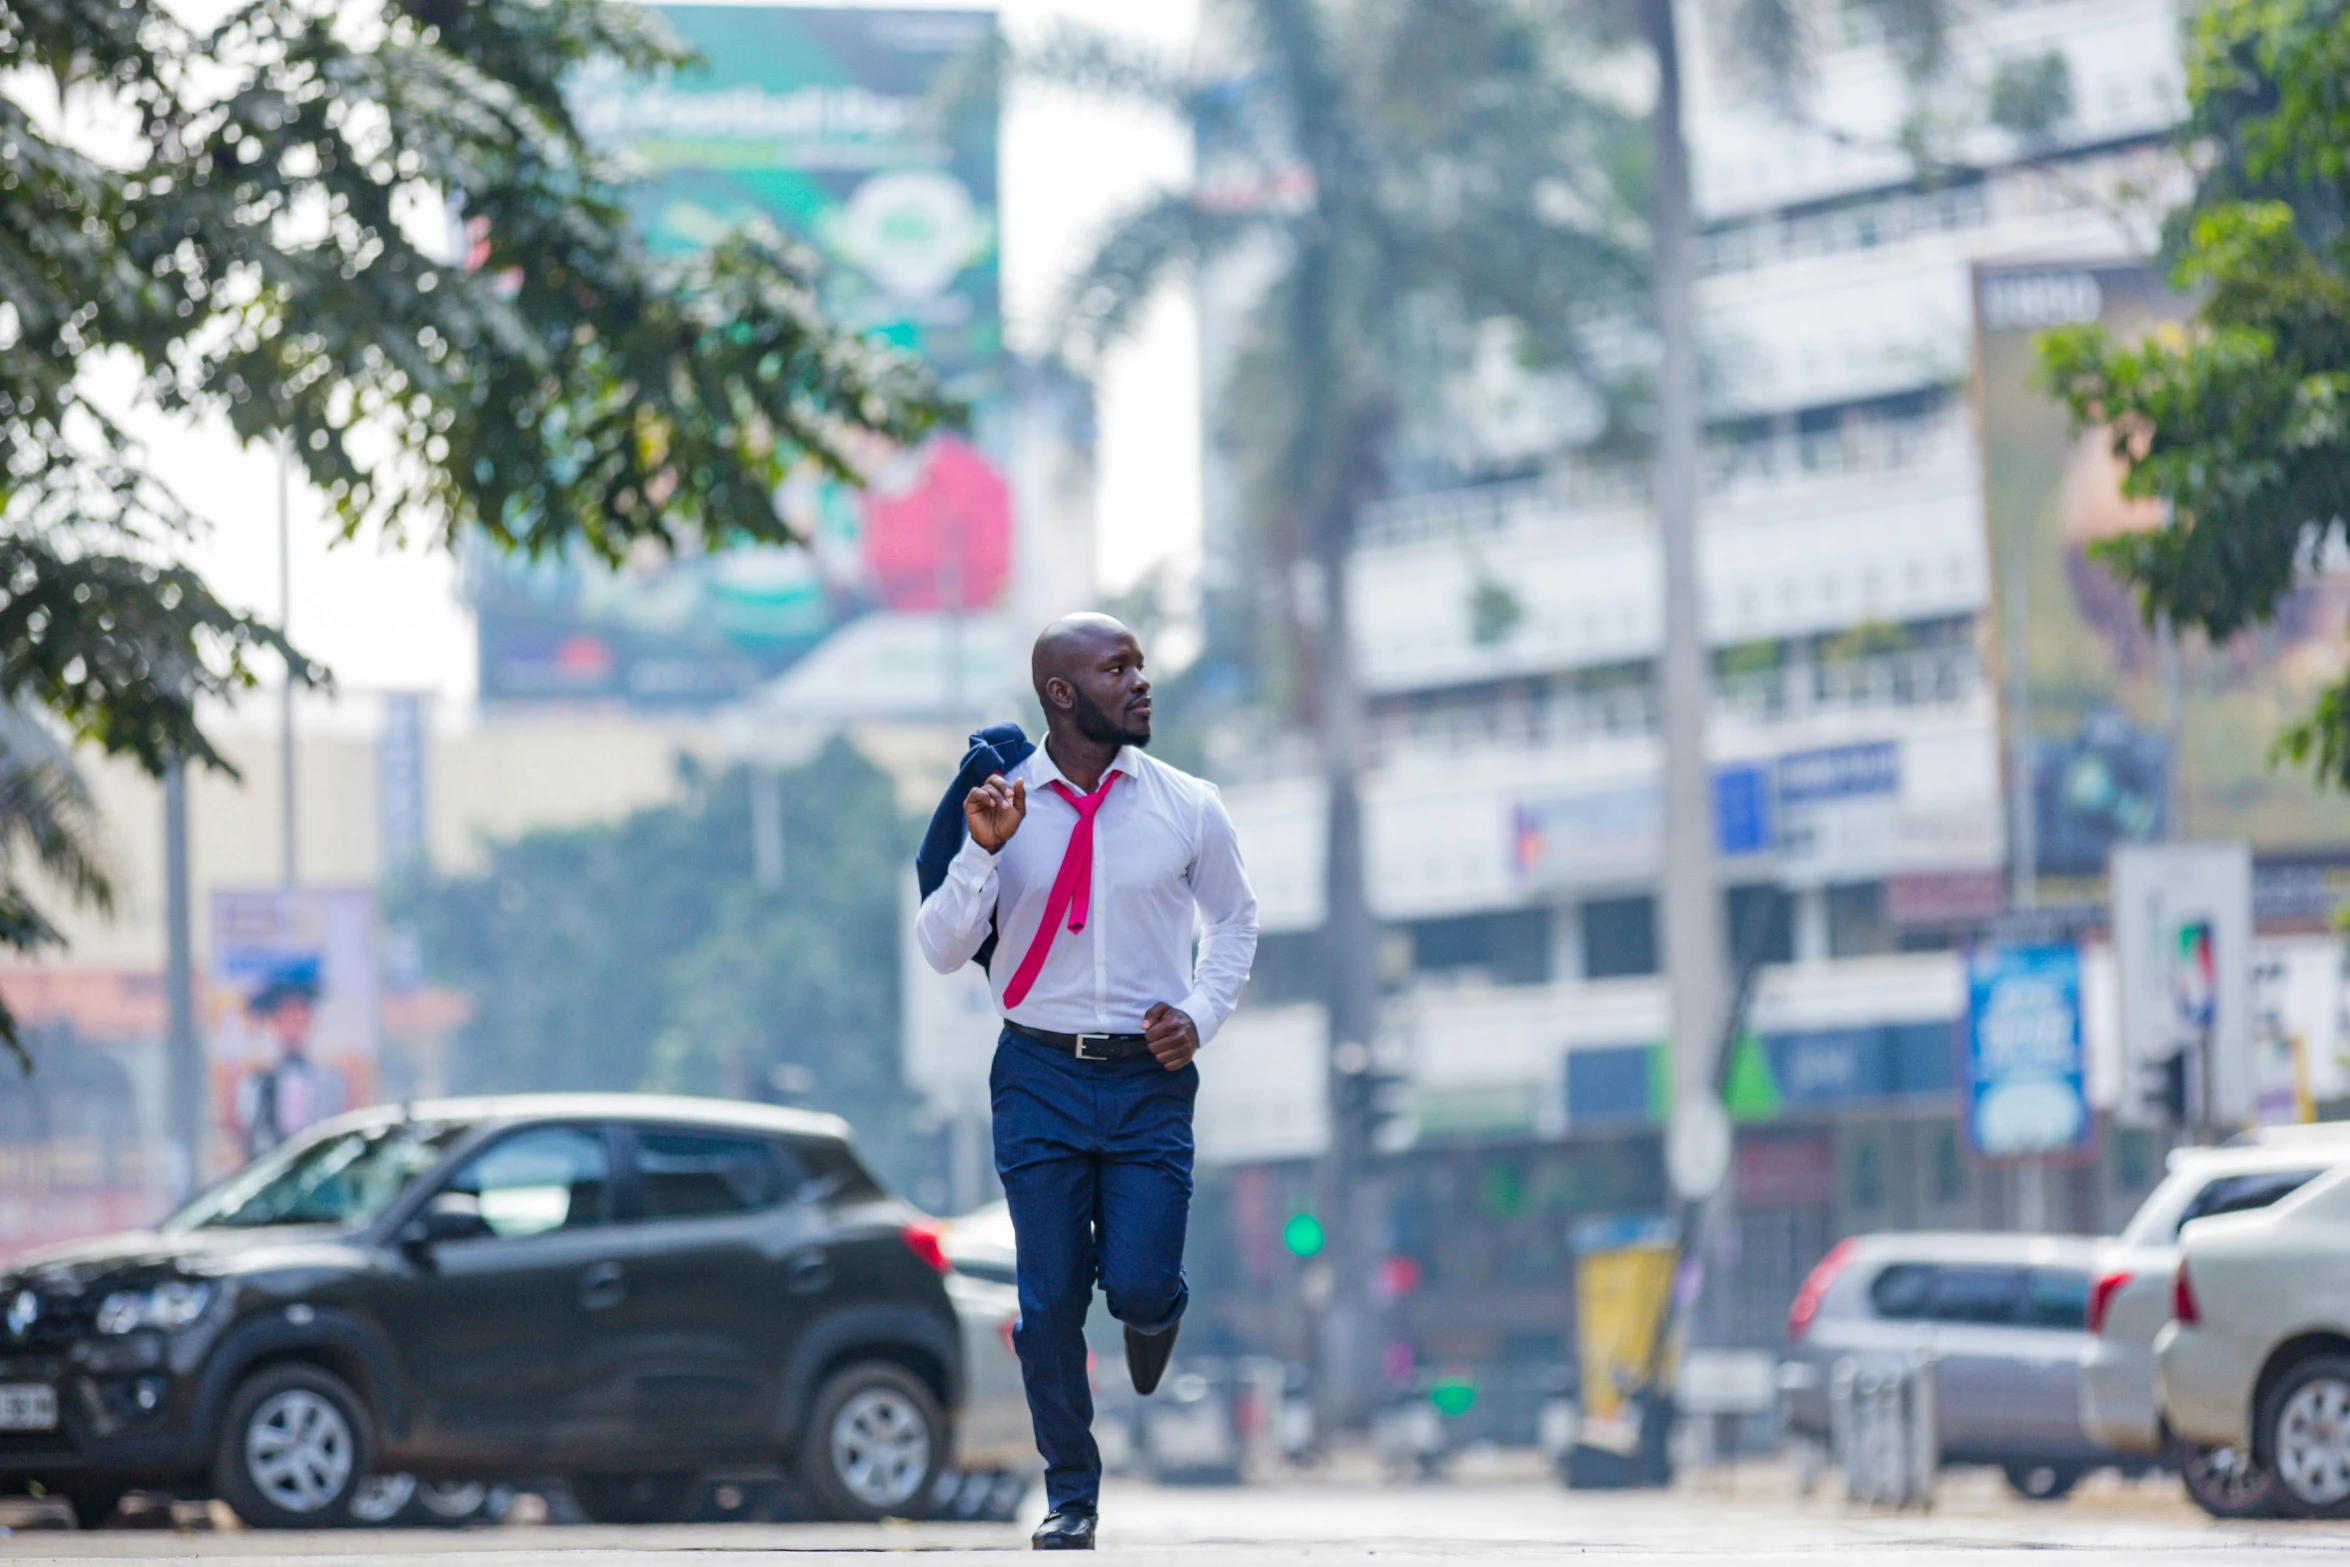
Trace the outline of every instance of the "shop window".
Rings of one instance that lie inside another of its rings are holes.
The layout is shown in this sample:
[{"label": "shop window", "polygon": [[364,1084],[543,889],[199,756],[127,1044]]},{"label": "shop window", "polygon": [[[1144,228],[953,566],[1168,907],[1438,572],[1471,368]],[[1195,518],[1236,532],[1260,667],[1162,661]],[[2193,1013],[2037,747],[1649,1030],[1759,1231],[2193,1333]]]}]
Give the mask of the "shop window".
[{"label": "shop window", "polygon": [[2115,1130],[2112,1140],[2115,1179],[2124,1192],[2140,1191],[2152,1183],[2157,1169],[2157,1149],[2154,1135],[2149,1129],[2141,1127],[2122,1127]]},{"label": "shop window", "polygon": [[1589,901],[1582,906],[1581,917],[1585,977],[1597,979],[1655,974],[1658,970],[1655,899],[1647,895]]},{"label": "shop window", "polygon": [[1258,1006],[1321,1000],[1320,931],[1261,932],[1247,986],[1247,999]]},{"label": "shop window", "polygon": [[1848,1185],[1850,1203],[1857,1210],[1874,1210],[1884,1201],[1885,1189],[1884,1157],[1881,1145],[1875,1137],[1866,1137],[1857,1141],[1851,1150]]},{"label": "shop window", "polygon": [[1550,935],[1548,910],[1536,908],[1418,921],[1409,924],[1414,970],[1421,973],[1478,972],[1498,984],[1540,984],[1549,979]]},{"label": "shop window", "polygon": [[1945,1204],[1963,1201],[1968,1193],[1968,1173],[1960,1151],[1958,1131],[1955,1126],[1944,1125],[1934,1129],[1930,1144],[1931,1170],[1931,1188],[1935,1202]]},{"label": "shop window", "polygon": [[1882,881],[1830,885],[1826,890],[1826,907],[1830,958],[1861,957],[1894,951],[1897,937],[1885,915]]},{"label": "shop window", "polygon": [[1793,898],[1786,889],[1772,885],[1749,885],[1729,888],[1726,895],[1729,943],[1735,962],[1789,963],[1793,961]]}]

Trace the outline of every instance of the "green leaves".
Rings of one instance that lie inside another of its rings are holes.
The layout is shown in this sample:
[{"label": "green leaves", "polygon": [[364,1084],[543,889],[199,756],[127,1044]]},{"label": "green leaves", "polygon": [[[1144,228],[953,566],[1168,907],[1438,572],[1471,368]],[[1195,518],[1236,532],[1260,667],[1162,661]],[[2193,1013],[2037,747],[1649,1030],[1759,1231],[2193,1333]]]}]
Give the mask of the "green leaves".
[{"label": "green leaves", "polygon": [[[563,86],[583,70],[666,70],[684,57],[650,11],[608,0],[392,0],[380,9],[268,0],[195,10],[108,0],[0,0],[0,623],[0,701],[39,711],[61,733],[161,770],[176,757],[221,765],[195,720],[198,702],[247,689],[268,654],[314,684],[325,672],[169,560],[198,523],[161,485],[83,372],[102,359],[163,412],[219,416],[245,442],[285,440],[344,528],[445,541],[478,528],[505,549],[578,549],[600,557],[792,539],[774,494],[796,464],[849,474],[851,443],[872,434],[909,441],[955,413],[909,357],[831,324],[817,305],[815,260],[773,233],[750,233],[686,261],[650,256],[625,217],[622,182],[572,117]],[[30,948],[55,934],[4,875],[15,855],[62,853],[85,823],[56,796],[0,793],[0,813],[52,799],[40,831],[0,814],[0,947]],[[101,884],[69,875],[67,885],[94,899]]]},{"label": "green leaves", "polygon": [[1987,114],[1993,124],[2032,143],[2043,139],[2073,114],[2075,103],[2069,64],[2063,52],[2052,49],[2037,55],[2004,58],[1995,67],[1988,95]]},{"label": "green leaves", "polygon": [[[1383,0],[1340,8],[1315,0],[1252,0],[1235,12],[1235,43],[1248,57],[1212,84],[1108,42],[1066,31],[1012,65],[1029,79],[1147,104],[1183,119],[1200,149],[1197,186],[1144,203],[1110,228],[1065,297],[1062,340],[1083,358],[1128,328],[1165,277],[1228,257],[1261,279],[1220,400],[1249,529],[1247,552],[1268,583],[1286,583],[1299,557],[1332,549],[1398,457],[1425,463],[1442,444],[1443,400],[1481,323],[1509,320],[1527,364],[1612,390],[1621,368],[1597,344],[1645,289],[1634,121],[1606,95],[1584,89],[1589,49],[1553,16],[1503,0]],[[1218,621],[1233,642],[1210,652],[1305,697],[1313,639],[1281,592],[1241,594],[1244,612]]]},{"label": "green leaves", "polygon": [[[0,206],[0,285],[26,352],[11,354],[0,436],[13,449],[7,501],[36,508],[107,464],[134,468],[122,439],[80,399],[73,373],[85,353],[127,350],[163,408],[222,412],[247,441],[283,433],[350,533],[377,526],[444,539],[475,525],[509,546],[541,551],[575,542],[611,560],[641,543],[695,548],[792,537],[771,496],[795,462],[848,473],[847,440],[866,430],[909,441],[951,413],[910,358],[832,326],[816,305],[814,258],[773,234],[746,235],[690,261],[649,256],[623,214],[620,180],[572,120],[560,84],[578,68],[664,69],[682,58],[649,12],[600,0],[403,5],[379,26],[293,0],[250,0],[204,32],[141,9],[68,0],[8,0],[0,8],[0,68],[35,65],[93,82],[140,117],[144,155],[127,168],[99,167],[0,99],[11,186]],[[183,526],[167,498],[131,484],[101,486],[125,527]]]},{"label": "green leaves", "polygon": [[[2064,328],[2041,337],[2041,383],[2065,401],[2079,425],[2108,425],[2129,495],[2166,501],[2171,516],[2165,528],[2110,539],[2096,551],[2106,567],[2137,588],[2143,608],[2222,640],[2272,617],[2314,564],[2342,543],[2350,480],[2350,251],[2344,237],[2350,131],[2350,11],[2337,0],[2237,0],[2200,11],[2189,38],[2191,129],[2204,163],[2195,199],[2170,226],[2174,279],[2203,295],[2191,329],[2124,345],[2093,328]],[[2279,741],[2273,757],[2312,768],[2325,783],[2350,788],[2350,699],[2339,685]]]}]

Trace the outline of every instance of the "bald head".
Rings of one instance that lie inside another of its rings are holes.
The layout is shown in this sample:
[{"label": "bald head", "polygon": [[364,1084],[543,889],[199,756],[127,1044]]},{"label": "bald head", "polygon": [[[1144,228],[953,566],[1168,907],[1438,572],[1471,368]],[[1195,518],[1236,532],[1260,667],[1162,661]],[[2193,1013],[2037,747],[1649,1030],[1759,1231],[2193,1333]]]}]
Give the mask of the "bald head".
[{"label": "bald head", "polygon": [[1148,744],[1150,737],[1151,707],[1142,651],[1133,631],[1111,616],[1088,612],[1063,617],[1046,626],[1034,642],[1031,661],[1032,681],[1051,733],[1067,733],[1099,745]]},{"label": "bald head", "polygon": [[1063,616],[1044,627],[1033,645],[1031,662],[1032,682],[1040,701],[1050,704],[1046,696],[1047,683],[1055,678],[1073,680],[1077,671],[1090,665],[1121,640],[1140,651],[1132,630],[1107,614],[1088,612]]}]

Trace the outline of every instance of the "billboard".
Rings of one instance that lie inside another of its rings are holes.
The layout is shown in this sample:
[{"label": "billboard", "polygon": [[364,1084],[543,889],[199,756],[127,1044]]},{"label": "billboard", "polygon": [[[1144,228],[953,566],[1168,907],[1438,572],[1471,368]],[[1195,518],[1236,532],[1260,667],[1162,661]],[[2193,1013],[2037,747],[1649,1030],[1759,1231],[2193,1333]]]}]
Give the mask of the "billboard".
[{"label": "billboard", "polygon": [[211,900],[211,966],[205,993],[205,1035],[214,1137],[205,1175],[234,1169],[313,1123],[375,1100],[379,1021],[375,893],[366,888],[304,889],[217,889]]},{"label": "billboard", "polygon": [[2069,945],[1976,947],[1967,956],[1969,1015],[1965,1038],[1962,1091],[1970,1140],[1977,1152],[1989,1158],[2037,1157],[2085,1151],[2093,1141],[2095,1128],[2086,1093],[2086,1063],[2081,1018],[2081,966],[2078,950]]},{"label": "billboard", "polygon": [[2350,839],[2350,798],[2322,793],[2298,770],[2272,770],[2265,760],[2278,729],[2304,714],[2341,671],[2350,623],[2350,573],[2321,571],[2286,599],[2272,623],[2214,648],[2197,635],[2182,636],[2176,662],[2176,743],[2163,651],[2131,593],[2086,554],[2094,541],[2160,523],[2159,507],[2122,498],[2106,432],[2072,434],[2064,408],[2031,386],[2034,334],[2062,323],[2097,321],[2125,340],[2181,321],[2186,303],[2138,265],[1985,265],[1974,276],[1985,501],[2003,661],[2021,619],[2036,863],[2043,879],[2081,879],[2080,895],[2091,898],[2114,845],[2177,837],[2240,839],[2259,849],[2302,847]]},{"label": "billboard", "polygon": [[583,71],[570,92],[579,123],[636,178],[625,195],[630,214],[656,254],[684,255],[749,224],[770,224],[823,256],[822,299],[833,318],[918,353],[974,411],[972,432],[940,434],[913,451],[874,450],[864,491],[808,476],[786,488],[785,508],[813,542],[811,548],[750,548],[611,568],[583,559],[514,560],[477,548],[468,561],[468,587],[478,615],[482,699],[490,703],[558,700],[692,708],[724,703],[783,670],[838,626],[868,610],[986,610],[1005,601],[1013,565],[1011,492],[1006,477],[998,256],[995,104],[976,100],[942,112],[951,78],[993,40],[993,13],[682,5],[656,8],[704,64],[663,78],[632,77],[609,65]]}]

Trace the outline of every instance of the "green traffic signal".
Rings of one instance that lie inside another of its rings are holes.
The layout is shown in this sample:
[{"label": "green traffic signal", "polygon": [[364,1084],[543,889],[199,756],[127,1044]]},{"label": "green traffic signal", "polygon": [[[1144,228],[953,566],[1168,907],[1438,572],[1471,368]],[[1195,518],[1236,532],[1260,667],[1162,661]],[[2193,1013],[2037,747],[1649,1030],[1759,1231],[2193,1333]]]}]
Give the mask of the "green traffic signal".
[{"label": "green traffic signal", "polygon": [[1318,1218],[1310,1212],[1299,1212],[1288,1219],[1282,1230],[1282,1243],[1292,1255],[1302,1259],[1313,1257],[1321,1252],[1326,1242],[1325,1230]]},{"label": "green traffic signal", "polygon": [[1458,1375],[1443,1378],[1432,1385],[1429,1392],[1430,1401],[1441,1415],[1455,1417],[1466,1414],[1476,1403],[1478,1394],[1475,1382]]}]

